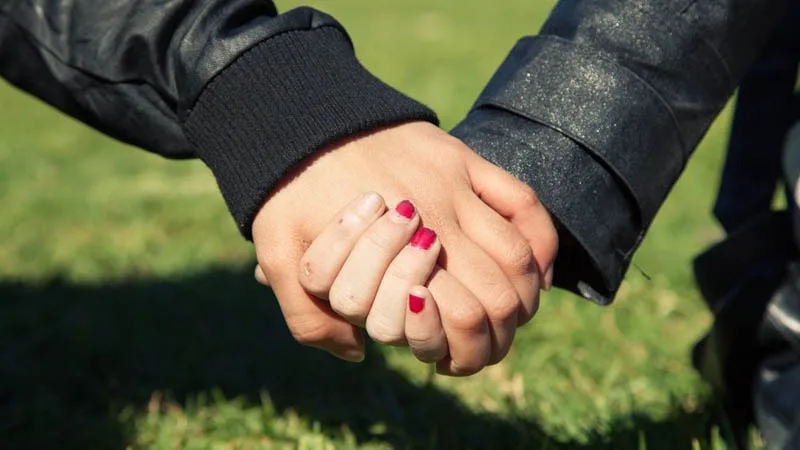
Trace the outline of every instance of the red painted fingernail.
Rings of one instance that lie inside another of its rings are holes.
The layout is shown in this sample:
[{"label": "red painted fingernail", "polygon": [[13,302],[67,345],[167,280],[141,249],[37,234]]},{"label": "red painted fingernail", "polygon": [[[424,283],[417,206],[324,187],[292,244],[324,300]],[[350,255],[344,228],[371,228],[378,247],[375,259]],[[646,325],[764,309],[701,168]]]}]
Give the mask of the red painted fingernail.
[{"label": "red painted fingernail", "polygon": [[411,202],[407,200],[403,200],[395,208],[396,212],[402,216],[407,219],[411,219],[415,212],[415,208]]},{"label": "red painted fingernail", "polygon": [[424,308],[425,304],[425,298],[417,296],[413,294],[409,294],[409,310],[413,313],[417,314],[421,312]]},{"label": "red painted fingernail", "polygon": [[416,232],[410,241],[410,245],[424,250],[428,250],[432,245],[435,241],[437,236],[435,231],[424,227],[420,227]]}]

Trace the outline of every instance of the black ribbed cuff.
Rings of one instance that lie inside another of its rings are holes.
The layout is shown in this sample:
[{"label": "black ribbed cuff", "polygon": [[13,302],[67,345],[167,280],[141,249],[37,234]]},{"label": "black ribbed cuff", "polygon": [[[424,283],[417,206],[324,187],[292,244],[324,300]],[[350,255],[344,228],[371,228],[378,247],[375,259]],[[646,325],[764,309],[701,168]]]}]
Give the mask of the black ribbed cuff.
[{"label": "black ribbed cuff", "polygon": [[282,177],[299,162],[321,148],[351,135],[395,123],[419,120],[437,123],[436,114],[428,108],[387,85],[368,72],[357,60],[347,36],[335,27],[291,31],[266,40],[247,51],[211,81],[186,116],[184,130],[201,158],[212,170],[227,204],[243,236],[251,240],[251,226],[255,215],[266,197]]}]

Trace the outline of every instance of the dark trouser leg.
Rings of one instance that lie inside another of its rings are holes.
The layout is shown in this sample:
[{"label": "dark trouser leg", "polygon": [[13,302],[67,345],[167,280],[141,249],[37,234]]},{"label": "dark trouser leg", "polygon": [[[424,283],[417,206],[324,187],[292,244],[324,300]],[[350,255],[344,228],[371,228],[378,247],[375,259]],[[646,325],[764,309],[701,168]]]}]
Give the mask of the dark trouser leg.
[{"label": "dark trouser leg", "polygon": [[769,211],[777,184],[781,177],[781,157],[784,138],[798,114],[800,101],[793,92],[796,85],[800,55],[800,2],[796,2],[791,8],[786,20],[776,33],[740,85],[727,156],[714,213],[727,232],[731,232],[741,225],[761,214]]}]

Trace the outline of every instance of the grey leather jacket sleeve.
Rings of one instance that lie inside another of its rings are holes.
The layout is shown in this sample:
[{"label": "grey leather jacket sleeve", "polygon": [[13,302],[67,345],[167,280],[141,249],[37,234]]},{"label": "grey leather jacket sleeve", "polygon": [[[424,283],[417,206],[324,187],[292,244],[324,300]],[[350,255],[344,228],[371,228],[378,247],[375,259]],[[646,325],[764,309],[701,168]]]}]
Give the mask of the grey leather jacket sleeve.
[{"label": "grey leather jacket sleeve", "polygon": [[722,108],[762,46],[787,3],[783,0],[561,0],[538,35],[520,40],[484,90],[466,118],[452,132],[489,160],[512,172],[535,189],[557,223],[562,244],[555,265],[555,284],[605,305],[613,299],[633,255],[658,210],[697,144]]},{"label": "grey leather jacket sleeve", "polygon": [[437,121],[432,111],[377,80],[357,60],[347,33],[332,17],[310,8],[300,8],[279,14],[270,0],[0,0],[0,77],[81,121],[120,140],[172,158],[199,157],[211,168],[242,234],[249,238],[252,219],[271,189],[297,163],[325,145],[352,134],[393,123],[410,120]]}]

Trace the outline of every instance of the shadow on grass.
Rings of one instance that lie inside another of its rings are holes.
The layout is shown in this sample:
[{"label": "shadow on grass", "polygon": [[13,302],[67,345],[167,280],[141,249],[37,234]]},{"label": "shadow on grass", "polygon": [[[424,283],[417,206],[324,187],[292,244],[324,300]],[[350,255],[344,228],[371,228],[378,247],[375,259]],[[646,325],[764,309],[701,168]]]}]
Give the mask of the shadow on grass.
[{"label": "shadow on grass", "polygon": [[[371,347],[365,364],[342,363],[317,351],[300,347],[291,340],[271,292],[254,284],[249,268],[216,268],[179,280],[146,279],[102,286],[73,285],[57,281],[42,286],[0,281],[0,449],[125,448],[131,435],[118,418],[124,407],[145,409],[154,391],[170,392],[178,404],[217,387],[227,398],[242,397],[255,404],[266,391],[279,411],[293,409],[333,432],[345,423],[360,441],[385,442],[396,448],[542,448],[599,449],[603,448],[640,449],[640,430],[645,434],[647,450],[691,448],[691,438],[706,432],[706,415],[677,412],[673,419],[658,423],[645,418],[631,418],[589,443],[561,442],[548,436],[530,419],[511,420],[468,411],[456,397],[432,387],[419,386],[387,367],[380,353]],[[385,423],[388,431],[378,437],[369,430],[376,421]]]}]

